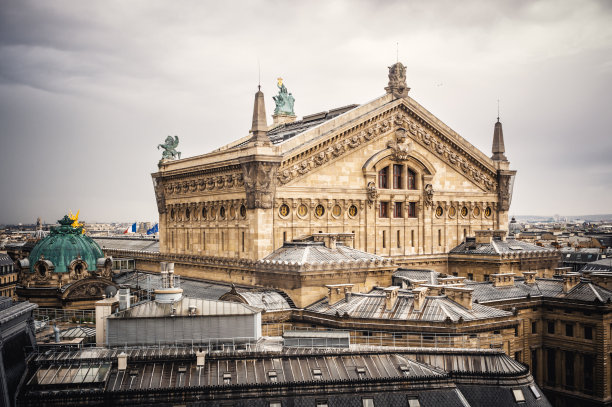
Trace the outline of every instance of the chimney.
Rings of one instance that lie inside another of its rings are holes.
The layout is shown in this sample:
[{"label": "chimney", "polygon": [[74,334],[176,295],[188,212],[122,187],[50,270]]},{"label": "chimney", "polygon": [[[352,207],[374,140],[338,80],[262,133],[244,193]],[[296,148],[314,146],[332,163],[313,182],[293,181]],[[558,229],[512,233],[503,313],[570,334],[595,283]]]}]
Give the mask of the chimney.
[{"label": "chimney", "polygon": [[196,366],[199,368],[204,367],[205,362],[205,358],[206,352],[204,351],[201,348],[196,351]]},{"label": "chimney", "polygon": [[502,241],[506,241],[507,231],[503,230],[493,230],[493,239]]},{"label": "chimney", "polygon": [[332,305],[343,299],[348,300],[351,296],[350,294],[352,290],[353,284],[337,284],[335,285],[325,285],[328,289],[328,304]]},{"label": "chimney", "polygon": [[252,136],[251,141],[256,143],[263,144],[269,144],[270,141],[267,135],[267,128],[268,130],[265,108],[264,94],[260,91],[260,85],[259,88],[255,95],[253,115],[251,132]]},{"label": "chimney", "polygon": [[497,273],[495,274],[491,274],[491,278],[494,287],[499,287],[514,286],[514,273]]},{"label": "chimney", "polygon": [[417,287],[412,290],[412,292],[414,296],[414,302],[413,306],[415,311],[421,311],[423,307],[425,304],[426,297],[428,292],[428,288],[426,287]]},{"label": "chimney", "polygon": [[493,231],[491,230],[479,230],[475,231],[476,244],[490,244],[492,240],[493,236]]},{"label": "chimney", "polygon": [[463,307],[467,309],[472,309],[473,303],[473,289],[462,287],[446,287],[445,290],[447,297]]},{"label": "chimney", "polygon": [[570,267],[560,267],[554,269],[554,276],[562,276],[564,275],[572,272],[572,268]]},{"label": "chimney", "polygon": [[118,370],[123,370],[124,372],[127,368],[127,355],[125,352],[121,352],[117,357],[118,366]]},{"label": "chimney", "polygon": [[522,273],[524,278],[524,283],[527,284],[532,285],[530,284],[535,284],[536,280],[536,272],[528,271]]},{"label": "chimney", "polygon": [[354,233],[312,233],[313,241],[318,242],[323,242],[326,247],[332,250],[335,250],[338,243],[347,246],[352,246],[352,242],[354,238]]},{"label": "chimney", "polygon": [[396,302],[398,296],[399,288],[401,287],[395,286],[392,286],[388,287],[383,290],[385,294],[385,310],[389,311],[392,310]]},{"label": "chimney", "polygon": [[505,154],[505,149],[503,135],[502,125],[498,117],[494,127],[494,136],[492,150],[493,154],[491,158],[495,161],[507,161]]},{"label": "chimney", "polygon": [[568,293],[570,291],[580,283],[580,273],[567,273],[563,275],[563,291],[564,293]]},{"label": "chimney", "polygon": [[131,307],[131,301],[130,290],[128,287],[123,287],[119,289],[119,310],[125,310]]},{"label": "chimney", "polygon": [[96,346],[100,347],[104,347],[106,343],[107,318],[117,309],[118,305],[118,299],[115,297],[111,297],[100,300],[95,303],[95,315],[96,337]]}]

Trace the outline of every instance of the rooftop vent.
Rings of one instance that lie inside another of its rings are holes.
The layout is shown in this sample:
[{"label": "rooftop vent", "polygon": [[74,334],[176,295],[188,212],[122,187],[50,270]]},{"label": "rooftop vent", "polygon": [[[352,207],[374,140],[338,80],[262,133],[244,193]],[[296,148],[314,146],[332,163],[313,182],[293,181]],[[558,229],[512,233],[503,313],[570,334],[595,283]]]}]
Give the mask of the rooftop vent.
[{"label": "rooftop vent", "polygon": [[570,291],[580,283],[580,273],[568,273],[563,275],[563,291],[564,293],[568,293]]},{"label": "rooftop vent", "polygon": [[117,357],[118,369],[120,371],[125,371],[127,368],[127,355],[125,352],[121,352]]}]

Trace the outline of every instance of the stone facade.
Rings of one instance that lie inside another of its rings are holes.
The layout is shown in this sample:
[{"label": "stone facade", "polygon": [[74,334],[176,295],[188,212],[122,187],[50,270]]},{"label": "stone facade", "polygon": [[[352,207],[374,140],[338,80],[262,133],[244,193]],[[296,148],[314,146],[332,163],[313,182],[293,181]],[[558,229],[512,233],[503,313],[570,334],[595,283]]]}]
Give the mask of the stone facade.
[{"label": "stone facade", "polygon": [[[355,233],[354,248],[393,258],[400,263],[417,255],[443,254],[479,229],[506,228],[514,174],[507,161],[496,161],[486,156],[408,96],[403,65],[397,64],[390,68],[390,83],[384,96],[311,127],[304,120],[283,126],[301,126],[302,130],[288,133],[275,144],[267,141],[261,118],[262,106],[256,101],[252,135],[205,155],[174,161],[164,160],[153,177],[160,219],[160,249],[162,253],[201,255],[259,260],[294,238],[315,233]],[[263,95],[259,91],[257,97],[263,102]]]}]

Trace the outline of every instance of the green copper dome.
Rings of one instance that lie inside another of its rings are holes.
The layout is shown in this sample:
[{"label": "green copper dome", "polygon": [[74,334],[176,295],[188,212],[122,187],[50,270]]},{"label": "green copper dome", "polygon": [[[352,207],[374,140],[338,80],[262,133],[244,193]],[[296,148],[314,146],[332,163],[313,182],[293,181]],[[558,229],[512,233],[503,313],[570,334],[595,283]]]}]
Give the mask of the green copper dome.
[{"label": "green copper dome", "polygon": [[105,257],[98,244],[89,237],[83,234],[83,227],[75,227],[71,226],[73,221],[65,215],[64,218],[58,221],[60,226],[51,229],[51,233],[46,237],[37,243],[29,255],[30,271],[35,272],[34,265],[43,255],[45,260],[51,261],[55,267],[54,271],[62,273],[68,271],[68,267],[72,261],[79,257],[87,263],[87,270],[96,270],[96,263],[98,258]]}]

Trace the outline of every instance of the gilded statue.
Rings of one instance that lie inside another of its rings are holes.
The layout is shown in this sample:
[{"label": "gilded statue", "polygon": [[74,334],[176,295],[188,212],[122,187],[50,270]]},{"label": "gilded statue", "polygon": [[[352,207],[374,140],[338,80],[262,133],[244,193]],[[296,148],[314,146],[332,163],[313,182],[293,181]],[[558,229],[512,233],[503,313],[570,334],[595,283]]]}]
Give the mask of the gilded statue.
[{"label": "gilded statue", "polygon": [[274,112],[275,115],[281,114],[290,115],[294,116],[294,102],[295,100],[291,93],[288,92],[287,89],[283,83],[283,79],[278,77],[277,86],[279,89],[279,95],[272,97],[276,105]]}]

